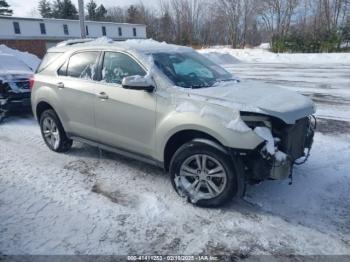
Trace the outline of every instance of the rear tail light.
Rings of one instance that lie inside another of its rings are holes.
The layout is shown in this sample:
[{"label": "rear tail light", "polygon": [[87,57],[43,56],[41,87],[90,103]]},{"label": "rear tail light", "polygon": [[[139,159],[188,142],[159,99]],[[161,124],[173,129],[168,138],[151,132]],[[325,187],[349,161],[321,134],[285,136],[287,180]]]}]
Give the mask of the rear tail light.
[{"label": "rear tail light", "polygon": [[34,76],[30,78],[29,81],[29,87],[32,92],[32,90],[35,82],[34,77]]}]

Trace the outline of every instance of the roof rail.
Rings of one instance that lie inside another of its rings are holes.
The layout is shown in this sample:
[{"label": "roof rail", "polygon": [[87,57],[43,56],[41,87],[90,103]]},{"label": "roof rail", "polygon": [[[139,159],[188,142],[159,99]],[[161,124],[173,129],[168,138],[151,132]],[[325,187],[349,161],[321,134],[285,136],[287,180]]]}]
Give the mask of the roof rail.
[{"label": "roof rail", "polygon": [[56,44],[56,47],[60,47],[69,46],[76,44],[80,44],[90,42],[95,40],[96,39],[89,38],[87,39],[73,39],[65,41],[59,42],[60,43]]}]

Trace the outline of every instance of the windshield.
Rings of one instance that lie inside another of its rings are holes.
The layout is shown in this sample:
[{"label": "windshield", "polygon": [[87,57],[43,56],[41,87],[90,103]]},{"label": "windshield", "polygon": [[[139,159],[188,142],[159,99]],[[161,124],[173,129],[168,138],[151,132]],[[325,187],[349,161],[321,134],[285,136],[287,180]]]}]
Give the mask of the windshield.
[{"label": "windshield", "polygon": [[196,52],[174,53],[167,53],[161,52],[161,53],[152,53],[155,65],[177,86],[188,88],[204,88],[213,86],[216,82],[228,80],[232,79],[232,75],[224,69]]}]

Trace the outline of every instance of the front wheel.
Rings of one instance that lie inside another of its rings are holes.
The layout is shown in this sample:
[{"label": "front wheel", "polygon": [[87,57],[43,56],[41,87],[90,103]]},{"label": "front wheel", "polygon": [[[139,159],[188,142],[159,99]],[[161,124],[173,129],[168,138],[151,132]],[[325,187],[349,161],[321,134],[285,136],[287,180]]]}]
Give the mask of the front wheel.
[{"label": "front wheel", "polygon": [[238,158],[233,158],[218,146],[213,146],[211,142],[209,143],[194,140],[180,147],[174,155],[171,162],[170,171],[171,180],[173,186],[180,196],[184,197],[193,204],[206,207],[214,207],[222,205],[244,191],[244,170],[241,162]]},{"label": "front wheel", "polygon": [[59,152],[66,152],[71,148],[73,141],[67,137],[62,125],[57,115],[53,110],[50,109],[45,111],[41,114],[40,121],[41,132],[43,137],[46,144],[52,151]]}]

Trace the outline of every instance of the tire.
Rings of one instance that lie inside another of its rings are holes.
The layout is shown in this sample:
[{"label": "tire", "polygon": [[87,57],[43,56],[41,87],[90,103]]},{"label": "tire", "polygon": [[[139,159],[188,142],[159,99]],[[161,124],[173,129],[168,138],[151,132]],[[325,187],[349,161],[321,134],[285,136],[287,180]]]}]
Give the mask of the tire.
[{"label": "tire", "polygon": [[[170,174],[172,185],[179,195],[185,198],[190,202],[195,205],[203,207],[215,207],[222,206],[236,196],[242,196],[245,189],[244,174],[244,170],[242,162],[238,157],[230,156],[225,149],[209,140],[194,140],[185,144],[178,149],[171,160],[170,167]],[[206,163],[202,169],[198,167],[198,161],[203,167],[203,161]],[[223,172],[219,171],[221,168]],[[213,186],[213,182],[216,187]]]},{"label": "tire", "polygon": [[54,110],[48,109],[43,112],[40,117],[40,123],[41,133],[44,140],[46,144],[52,151],[61,153],[66,152],[72,147],[73,141],[67,137],[63,127],[57,115]]}]

